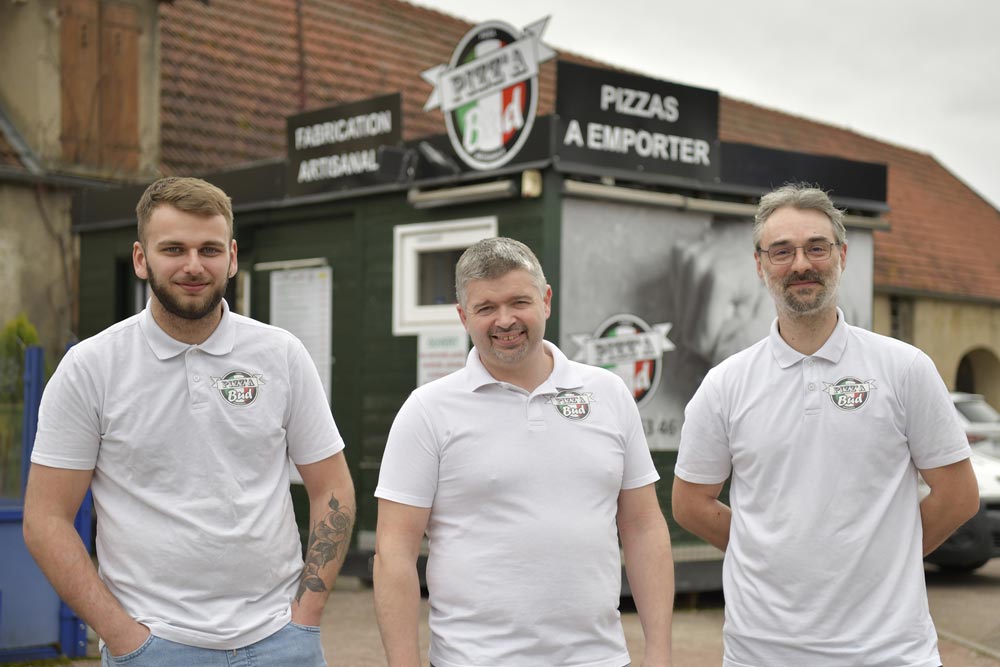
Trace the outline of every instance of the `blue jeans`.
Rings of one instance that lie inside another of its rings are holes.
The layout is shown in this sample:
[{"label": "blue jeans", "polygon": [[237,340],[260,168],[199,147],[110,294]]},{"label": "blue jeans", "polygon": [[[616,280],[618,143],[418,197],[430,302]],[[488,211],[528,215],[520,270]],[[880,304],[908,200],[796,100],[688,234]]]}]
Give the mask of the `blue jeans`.
[{"label": "blue jeans", "polygon": [[110,655],[106,646],[101,650],[101,667],[127,666],[135,667],[327,667],[321,645],[319,628],[289,623],[279,631],[262,640],[243,648],[228,650],[207,649],[190,646],[151,636],[137,649],[123,656],[115,657]]}]

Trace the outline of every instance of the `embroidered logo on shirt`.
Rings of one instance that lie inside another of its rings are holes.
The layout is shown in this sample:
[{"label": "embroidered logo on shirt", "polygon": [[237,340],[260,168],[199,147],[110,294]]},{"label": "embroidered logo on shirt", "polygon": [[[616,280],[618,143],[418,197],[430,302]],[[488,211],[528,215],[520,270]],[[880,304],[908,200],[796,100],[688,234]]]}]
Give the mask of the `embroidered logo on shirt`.
[{"label": "embroidered logo on shirt", "polygon": [[558,390],[558,394],[547,399],[546,403],[554,404],[560,415],[570,420],[576,421],[580,421],[589,416],[591,409],[590,404],[597,401],[593,397],[592,392],[579,392],[568,390]]},{"label": "embroidered logo on shirt", "polygon": [[255,374],[244,371],[233,370],[222,377],[212,377],[212,387],[218,389],[223,397],[229,404],[237,406],[246,406],[254,402],[258,394],[260,385],[265,383],[262,374]]},{"label": "embroidered logo on shirt", "polygon": [[834,405],[843,410],[852,411],[861,408],[868,400],[871,391],[875,389],[876,380],[872,379],[865,381],[852,377],[845,377],[832,384],[824,383],[824,392],[830,395]]}]

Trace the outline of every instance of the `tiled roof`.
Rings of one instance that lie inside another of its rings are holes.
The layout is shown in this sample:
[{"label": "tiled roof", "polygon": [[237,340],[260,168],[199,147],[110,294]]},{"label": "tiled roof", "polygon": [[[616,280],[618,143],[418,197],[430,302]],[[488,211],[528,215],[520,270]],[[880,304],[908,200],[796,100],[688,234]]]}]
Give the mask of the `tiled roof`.
[{"label": "tiled roof", "polygon": [[[471,24],[441,13],[396,0],[311,0],[302,3],[303,68],[300,64],[295,3],[288,0],[212,0],[208,5],[190,0],[160,5],[162,52],[162,166],[164,173],[195,173],[216,170],[285,154],[285,117],[301,112],[396,92],[402,93],[404,140],[445,132],[441,112],[424,113],[423,106],[431,92],[419,73],[450,59],[452,51]],[[552,61],[542,67],[538,114],[550,113],[555,107],[555,66]],[[577,56],[565,55],[573,62],[597,63]]]},{"label": "tiled roof", "polygon": [[930,155],[870,138],[852,131],[723,97],[720,109],[720,136],[723,140],[736,141],[801,152],[822,154],[888,165],[888,195],[890,232],[875,232],[874,282],[877,287],[886,290],[899,289],[1000,300],[1000,256],[994,250],[1000,246],[1000,213]]},{"label": "tiled roof", "polygon": [[[419,73],[448,59],[459,40],[471,26],[467,22],[399,0],[258,0],[252,3],[239,0],[178,0],[160,5],[162,46],[161,137],[163,173],[203,173],[285,155],[285,117],[303,111],[395,92],[402,93],[404,140],[444,132],[442,115],[421,111],[430,91]],[[1000,299],[1000,256],[992,251],[1000,245],[1000,213],[928,155],[866,137],[854,132],[723,97],[720,112],[720,136],[724,140],[888,164],[891,232],[876,232],[875,287]],[[554,107],[554,62],[542,66],[539,114],[550,113]],[[302,6],[301,68],[296,8]],[[559,58],[592,64],[599,63],[564,53]]]}]

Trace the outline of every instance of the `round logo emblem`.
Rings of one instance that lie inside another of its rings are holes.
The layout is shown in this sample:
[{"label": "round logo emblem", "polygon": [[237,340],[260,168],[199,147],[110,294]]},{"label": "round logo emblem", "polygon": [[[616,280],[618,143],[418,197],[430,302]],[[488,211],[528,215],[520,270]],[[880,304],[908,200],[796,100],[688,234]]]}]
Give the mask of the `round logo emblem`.
[{"label": "round logo emblem", "polygon": [[590,404],[595,401],[591,392],[580,392],[569,390],[560,390],[556,395],[550,398],[548,402],[553,403],[560,414],[566,418],[575,421],[580,421],[586,418],[590,414],[591,408]]},{"label": "round logo emblem", "polygon": [[[505,22],[490,21],[476,26],[464,36],[453,54],[449,69],[463,72],[452,85],[469,101],[451,110],[445,110],[446,127],[452,146],[461,159],[474,169],[481,170],[495,169],[507,163],[517,154],[529,136],[535,118],[538,94],[537,78],[524,78],[537,65],[527,61],[520,48],[504,49],[522,39],[524,35]],[[498,88],[507,80],[516,81],[509,86]],[[475,88],[483,88],[484,94],[478,95],[473,92]]]},{"label": "round logo emblem", "polygon": [[665,338],[665,331],[657,331],[642,319],[631,314],[620,314],[610,318],[599,326],[595,337],[600,341],[599,345],[606,351],[605,358],[597,363],[622,377],[640,407],[651,399],[659,385],[662,368],[662,353],[674,347],[661,343]]},{"label": "round logo emblem", "polygon": [[242,406],[250,405],[257,397],[260,385],[264,383],[262,374],[254,374],[243,371],[231,371],[222,377],[212,377],[212,387],[217,389],[225,400],[231,405]]},{"label": "round logo emblem", "polygon": [[864,381],[854,377],[845,377],[832,384],[824,383],[825,387],[823,391],[830,395],[834,405],[843,410],[852,411],[861,408],[868,400],[871,392],[875,387],[875,379]]}]

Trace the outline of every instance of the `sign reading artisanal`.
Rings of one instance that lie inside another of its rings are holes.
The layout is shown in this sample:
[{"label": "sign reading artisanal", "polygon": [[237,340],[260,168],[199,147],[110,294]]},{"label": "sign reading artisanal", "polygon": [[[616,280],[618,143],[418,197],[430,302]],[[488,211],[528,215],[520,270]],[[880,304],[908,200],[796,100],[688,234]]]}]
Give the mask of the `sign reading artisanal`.
[{"label": "sign reading artisanal", "polygon": [[378,184],[379,169],[378,150],[380,146],[395,146],[401,142],[401,96],[397,93],[330,108],[316,110],[289,117],[287,121],[288,168],[287,175],[287,191],[294,195],[308,194],[334,189],[352,188]]},{"label": "sign reading artisanal", "polygon": [[558,116],[556,150],[560,165],[597,169],[606,174],[610,170],[647,174],[661,174],[711,182],[719,176],[718,119],[719,96],[717,92],[620,72],[594,68],[560,61],[558,65],[557,98],[556,107]]},{"label": "sign reading artisanal", "polygon": [[449,63],[436,66],[423,72],[422,77],[435,88],[424,107],[425,112],[439,107],[444,114],[449,138],[453,148],[460,159],[473,169],[486,170],[498,168],[514,158],[527,140],[533,126],[538,102],[538,69],[540,64],[555,57],[555,52],[542,43],[541,36],[549,19],[545,18],[525,27],[522,32],[504,22],[490,21],[475,26],[462,38]]}]

